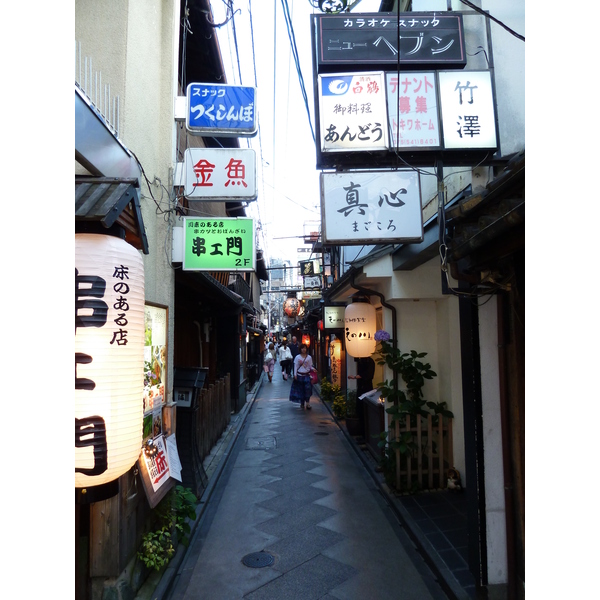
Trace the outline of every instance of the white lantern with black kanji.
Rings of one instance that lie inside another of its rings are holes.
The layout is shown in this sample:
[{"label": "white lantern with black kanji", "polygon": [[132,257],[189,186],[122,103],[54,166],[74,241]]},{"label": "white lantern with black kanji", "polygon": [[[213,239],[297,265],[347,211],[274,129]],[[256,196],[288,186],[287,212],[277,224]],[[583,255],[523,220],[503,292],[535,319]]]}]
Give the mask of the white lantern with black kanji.
[{"label": "white lantern with black kanji", "polygon": [[376,314],[375,307],[368,302],[354,302],[345,308],[344,320],[345,322],[345,334],[346,350],[349,355],[353,357],[366,357],[370,356],[375,352],[376,344],[374,337],[376,330]]},{"label": "white lantern with black kanji", "polygon": [[138,459],[142,444],[144,343],[144,269],[141,254],[124,240],[109,235],[75,234],[75,488],[84,488],[101,485],[113,481],[128,471]]}]

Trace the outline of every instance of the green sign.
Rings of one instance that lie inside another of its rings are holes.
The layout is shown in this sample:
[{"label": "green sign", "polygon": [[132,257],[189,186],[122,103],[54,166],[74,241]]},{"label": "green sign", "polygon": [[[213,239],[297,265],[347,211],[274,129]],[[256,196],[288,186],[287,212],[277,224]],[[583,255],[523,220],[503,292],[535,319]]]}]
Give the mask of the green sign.
[{"label": "green sign", "polygon": [[208,218],[186,217],[184,221],[184,253],[183,270],[213,271],[255,271],[255,248],[254,221],[250,218],[226,218],[212,217]]}]

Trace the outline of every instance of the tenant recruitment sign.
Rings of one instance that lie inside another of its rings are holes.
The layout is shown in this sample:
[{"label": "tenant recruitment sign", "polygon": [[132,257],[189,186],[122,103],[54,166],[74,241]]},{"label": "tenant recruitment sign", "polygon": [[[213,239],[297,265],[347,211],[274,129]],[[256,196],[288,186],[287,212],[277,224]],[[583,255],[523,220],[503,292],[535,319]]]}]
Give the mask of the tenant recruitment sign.
[{"label": "tenant recruitment sign", "polygon": [[256,261],[254,221],[250,218],[199,217],[184,217],[184,248],[183,269],[201,271],[255,271]]}]

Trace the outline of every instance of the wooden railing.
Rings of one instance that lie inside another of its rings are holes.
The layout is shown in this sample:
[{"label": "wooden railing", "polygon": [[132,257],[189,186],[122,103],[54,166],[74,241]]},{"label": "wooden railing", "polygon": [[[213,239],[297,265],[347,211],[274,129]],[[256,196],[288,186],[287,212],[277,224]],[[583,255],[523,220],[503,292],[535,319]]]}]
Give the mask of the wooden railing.
[{"label": "wooden railing", "polygon": [[415,485],[420,490],[430,490],[446,488],[447,482],[447,472],[453,465],[452,419],[440,416],[436,417],[429,415],[425,417],[407,416],[405,421],[398,424],[395,434],[400,435],[406,432],[411,432],[413,441],[419,449],[411,454],[396,452],[396,487],[398,491],[407,491],[413,489]]},{"label": "wooden railing", "polygon": [[207,456],[229,424],[231,417],[230,375],[228,373],[225,377],[201,390],[198,405],[198,410],[196,414],[196,438],[197,448],[201,461]]}]

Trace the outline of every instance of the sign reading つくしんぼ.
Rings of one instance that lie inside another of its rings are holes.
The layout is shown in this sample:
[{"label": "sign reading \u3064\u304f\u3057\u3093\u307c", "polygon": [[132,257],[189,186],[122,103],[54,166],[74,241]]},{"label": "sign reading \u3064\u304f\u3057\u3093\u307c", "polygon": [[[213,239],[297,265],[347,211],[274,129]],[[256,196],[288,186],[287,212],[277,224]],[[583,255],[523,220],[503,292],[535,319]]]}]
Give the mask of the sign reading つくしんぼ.
[{"label": "sign reading \u3064\u304f\u3057\u3093\u307c", "polygon": [[206,218],[186,217],[184,221],[184,251],[183,270],[212,271],[255,271],[255,249],[254,220],[249,218]]}]

